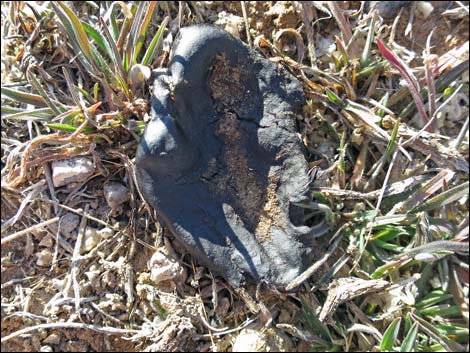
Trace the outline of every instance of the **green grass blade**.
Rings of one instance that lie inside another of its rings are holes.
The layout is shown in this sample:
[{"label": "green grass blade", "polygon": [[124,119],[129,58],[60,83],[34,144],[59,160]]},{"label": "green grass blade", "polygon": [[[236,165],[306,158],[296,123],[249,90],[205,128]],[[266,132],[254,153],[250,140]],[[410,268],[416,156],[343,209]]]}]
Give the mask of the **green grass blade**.
[{"label": "green grass blade", "polygon": [[124,66],[125,70],[127,73],[133,63],[133,59],[134,47],[138,37],[138,27],[141,22],[142,17],[145,10],[146,4],[145,2],[138,2],[137,9],[134,14],[127,38],[127,41],[124,53],[124,61],[125,59]]},{"label": "green grass blade", "polygon": [[92,55],[93,57],[97,67],[100,71],[101,76],[104,76],[107,82],[112,85],[112,84],[116,82],[113,71],[106,62],[102,55],[99,52],[96,48],[92,48]]},{"label": "green grass blade", "polygon": [[385,275],[389,270],[395,270],[399,268],[404,264],[411,261],[412,260],[403,260],[399,259],[401,260],[395,260],[387,263],[379,267],[371,274],[371,278],[374,279],[379,279]]},{"label": "green grass blade", "polygon": [[[2,119],[9,120],[28,120],[47,121],[57,116],[53,112],[51,108],[43,108],[31,110],[23,110],[6,115],[2,115]],[[6,113],[5,108],[2,108],[2,113]]]},{"label": "green grass blade", "polygon": [[112,34],[115,43],[117,41],[119,37],[119,29],[117,23],[116,17],[114,13],[114,8],[110,15],[110,19]]},{"label": "green grass blade", "polygon": [[426,316],[437,317],[435,316],[444,317],[459,317],[461,314],[460,308],[458,306],[447,304],[440,304],[442,305],[437,305],[426,308],[419,310],[420,315]]},{"label": "green grass blade", "polygon": [[103,32],[112,51],[112,60],[115,66],[119,71],[120,72],[120,76],[124,77],[125,76],[125,72],[123,66],[123,60],[121,55],[118,50],[116,42],[113,39],[109,30],[102,17],[100,17],[100,21],[103,31]]},{"label": "green grass blade", "polygon": [[342,108],[345,106],[345,102],[338,97],[334,92],[329,89],[326,89],[326,94],[332,103],[333,103],[339,107]]},{"label": "green grass blade", "polygon": [[442,290],[435,290],[430,293],[429,293],[421,300],[415,305],[417,309],[423,309],[430,306],[435,305],[442,302],[452,298],[454,296]]},{"label": "green grass blade", "polygon": [[395,345],[401,324],[401,318],[397,318],[392,321],[392,322],[388,327],[385,332],[383,338],[383,339],[380,345],[380,351],[385,352],[393,351],[392,350]]},{"label": "green grass blade", "polygon": [[414,214],[393,214],[395,215],[390,215],[382,216],[375,218],[371,223],[366,226],[370,227],[377,227],[386,225],[391,224],[402,224],[414,222],[417,218],[418,217]]},{"label": "green grass blade", "polygon": [[376,164],[375,164],[370,172],[371,174],[371,179],[375,179],[377,178],[385,163],[385,162],[389,157],[393,151],[395,144],[398,132],[399,125],[400,123],[400,119],[397,119],[397,120],[394,126],[394,131],[393,129],[392,134],[387,146],[386,150],[384,154]]},{"label": "green grass blade", "polygon": [[61,114],[66,109],[61,108],[61,104],[50,97],[49,96],[35,76],[35,75],[31,73],[32,72],[28,70],[26,75],[28,80],[31,84],[38,92],[44,99],[44,100],[51,109],[57,115]]},{"label": "green grass blade", "polygon": [[97,102],[99,97],[99,84],[97,81],[93,87],[93,98],[95,102]]},{"label": "green grass blade", "polygon": [[345,162],[344,158],[345,154],[346,136],[344,132],[343,132],[338,149],[339,153],[338,160],[339,158],[339,164],[338,166],[341,176],[344,177],[345,169]]},{"label": "green grass blade", "polygon": [[303,316],[305,323],[310,330],[316,335],[329,342],[331,342],[331,335],[329,331],[327,326],[320,322],[320,321],[304,297],[300,298],[302,304]]},{"label": "green grass blade", "polygon": [[30,93],[20,91],[5,87],[1,87],[1,95],[18,102],[26,104],[30,104],[39,107],[47,107],[48,105],[42,96]]},{"label": "green grass blade", "polygon": [[79,41],[77,37],[75,28],[73,23],[64,11],[55,3],[53,2],[51,3],[55,10],[62,26],[63,26],[72,46],[77,57],[88,72],[92,76],[96,77],[96,72],[95,68],[90,60],[92,60],[91,56],[87,57],[82,50]]},{"label": "green grass blade", "polygon": [[156,55],[157,50],[161,41],[162,35],[169,21],[169,17],[167,16],[166,16],[152,40],[150,44],[145,53],[141,63],[143,65],[151,65],[152,62]]},{"label": "green grass blade", "polygon": [[369,29],[367,38],[361,58],[360,63],[360,67],[363,68],[367,65],[369,58],[371,45],[373,41],[375,30],[375,26],[377,17],[377,13],[374,11],[371,21]]},{"label": "green grass blade", "polygon": [[406,336],[403,340],[402,344],[400,348],[400,352],[413,352],[414,350],[414,346],[416,341],[418,330],[419,327],[417,322],[415,322],[411,327]]},{"label": "green grass blade", "polygon": [[102,52],[105,53],[108,58],[108,59],[113,61],[114,57],[114,55],[109,43],[107,39],[96,29],[94,27],[83,21],[81,21],[81,23],[85,32],[91,37]]},{"label": "green grass blade", "polygon": [[400,123],[400,119],[397,119],[397,120],[394,126],[394,130],[392,132],[391,138],[387,146],[386,154],[389,156],[392,152],[396,141],[397,136]]},{"label": "green grass blade", "polygon": [[430,336],[440,343],[447,351],[456,352],[460,352],[465,351],[463,346],[445,336],[435,325],[431,323],[417,315],[413,313],[411,315],[414,320],[419,323],[422,329]]},{"label": "green grass blade", "polygon": [[89,93],[82,88],[74,84],[73,87],[73,89],[77,90],[87,99],[89,103],[94,104],[97,102]]},{"label": "green grass blade", "polygon": [[385,68],[388,64],[388,62],[387,60],[383,60],[378,62],[372,63],[362,69],[356,74],[356,78],[362,77],[363,76],[367,76],[373,73],[378,70]]},{"label": "green grass blade", "polygon": [[385,241],[393,240],[397,238],[401,235],[407,234],[407,232],[397,227],[387,227],[387,228],[373,236],[370,240],[373,241],[380,239],[380,240]]},{"label": "green grass blade", "polygon": [[138,34],[135,45],[134,46],[133,59],[132,63],[135,64],[137,63],[137,57],[139,56],[140,52],[145,40],[145,37],[150,20],[151,19],[155,9],[157,3],[155,2],[150,2],[148,8],[144,13],[144,16],[142,20],[138,30]]},{"label": "green grass blade", "polygon": [[423,204],[419,205],[410,212],[415,212],[428,211],[440,207],[442,207],[452,202],[456,201],[465,196],[468,195],[469,185],[468,181],[464,183],[450,189],[439,194],[423,203]]},{"label": "green grass blade", "polygon": [[[380,100],[380,104],[384,107],[387,107],[388,102],[389,98],[389,93],[388,90]],[[385,115],[385,113],[384,109],[378,109],[376,113],[381,119],[383,119]]]},{"label": "green grass blade", "polygon": [[468,327],[464,326],[464,324],[460,324],[455,323],[451,324],[440,324],[435,326],[441,331],[444,332],[446,336],[460,343],[464,343],[468,341],[469,334],[469,330]]},{"label": "green grass blade", "polygon": [[64,2],[58,1],[58,5],[62,8],[69,20],[72,26],[77,41],[85,55],[92,62],[92,52],[90,43],[88,38],[83,28],[79,19],[70,8],[66,6]]},{"label": "green grass blade", "polygon": [[[54,129],[69,132],[74,132],[79,128],[77,127],[72,125],[55,123],[50,123],[52,124],[46,124],[47,127]],[[94,131],[94,128],[84,128],[81,132],[86,134]]]},{"label": "green grass blade", "polygon": [[386,250],[391,251],[398,253],[400,253],[403,251],[404,247],[400,246],[380,240],[375,240],[373,243],[378,246]]}]

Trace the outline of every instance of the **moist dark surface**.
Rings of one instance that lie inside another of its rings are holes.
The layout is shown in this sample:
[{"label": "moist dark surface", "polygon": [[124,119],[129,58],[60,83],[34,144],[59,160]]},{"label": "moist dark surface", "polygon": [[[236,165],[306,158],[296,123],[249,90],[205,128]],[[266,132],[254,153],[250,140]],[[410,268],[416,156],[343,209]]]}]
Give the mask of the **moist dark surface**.
[{"label": "moist dark surface", "polygon": [[302,145],[295,128],[295,115],[303,106],[304,98],[300,84],[294,77],[277,65],[265,59],[223,30],[206,24],[182,28],[175,42],[168,70],[155,70],[152,103],[152,117],[141,140],[136,159],[139,186],[147,202],[154,207],[163,222],[192,255],[216,274],[223,276],[233,285],[239,286],[246,280],[266,283],[275,287],[284,287],[312,262],[313,229],[303,224],[303,209],[291,204],[309,200],[307,166]]}]

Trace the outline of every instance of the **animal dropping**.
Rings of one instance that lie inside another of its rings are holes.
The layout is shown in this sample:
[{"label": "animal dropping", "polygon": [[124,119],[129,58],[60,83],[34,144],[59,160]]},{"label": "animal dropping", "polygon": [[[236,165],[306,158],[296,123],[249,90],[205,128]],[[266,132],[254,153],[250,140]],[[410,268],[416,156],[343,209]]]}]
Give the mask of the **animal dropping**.
[{"label": "animal dropping", "polygon": [[305,208],[297,205],[309,203],[307,164],[301,142],[297,135],[295,116],[305,103],[300,83],[284,69],[266,59],[223,30],[206,24],[182,28],[174,44],[168,68],[153,71],[152,118],[143,134],[136,156],[136,170],[139,187],[145,199],[157,212],[161,220],[193,256],[214,273],[222,276],[234,286],[240,286],[246,281],[264,282],[273,287],[283,288],[312,263],[313,238],[317,235],[317,227],[305,224]]}]

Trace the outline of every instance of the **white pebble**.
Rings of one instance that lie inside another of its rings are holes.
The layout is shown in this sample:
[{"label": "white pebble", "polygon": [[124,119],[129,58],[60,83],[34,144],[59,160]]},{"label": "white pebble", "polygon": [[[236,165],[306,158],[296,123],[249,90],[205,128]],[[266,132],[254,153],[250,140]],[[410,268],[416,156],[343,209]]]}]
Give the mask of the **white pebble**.
[{"label": "white pebble", "polygon": [[151,278],[154,283],[157,284],[160,282],[167,280],[174,280],[179,278],[183,275],[184,271],[178,262],[173,259],[169,258],[166,254],[160,251],[156,251],[151,258],[148,263],[148,267],[151,272]]},{"label": "white pebble", "polygon": [[104,228],[100,230],[99,231],[100,236],[104,239],[107,239],[111,237],[114,233],[114,232],[111,228],[107,227]]},{"label": "white pebble", "polygon": [[430,2],[426,1],[419,1],[417,5],[418,10],[420,11],[425,19],[428,18],[433,11],[434,9],[433,5]]},{"label": "white pebble", "polygon": [[262,350],[266,343],[260,332],[250,329],[243,329],[240,333],[235,340],[232,350],[234,352],[257,352]]},{"label": "white pebble", "polygon": [[94,173],[95,169],[93,163],[90,159],[83,157],[76,157],[69,159],[65,160],[61,160],[52,162],[52,177],[54,186],[59,187],[71,183],[84,181],[90,176]]},{"label": "white pebble", "polygon": [[80,250],[80,254],[83,254],[95,248],[98,243],[102,240],[102,237],[99,231],[95,228],[91,227],[87,227],[83,238]]}]

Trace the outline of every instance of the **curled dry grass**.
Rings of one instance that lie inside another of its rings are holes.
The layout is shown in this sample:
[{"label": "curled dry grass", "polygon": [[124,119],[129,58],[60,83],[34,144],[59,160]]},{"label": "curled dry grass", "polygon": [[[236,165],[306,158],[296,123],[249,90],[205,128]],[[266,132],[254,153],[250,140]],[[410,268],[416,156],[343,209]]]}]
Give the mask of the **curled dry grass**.
[{"label": "curled dry grass", "polygon": [[[362,3],[232,2],[227,3],[121,2],[85,2],[72,5],[61,2],[40,3],[4,2],[2,6],[2,321],[2,350],[21,344],[24,350],[38,350],[47,344],[62,350],[89,349],[228,350],[239,332],[251,326],[263,340],[261,349],[336,350],[464,350],[468,343],[468,34],[451,33],[453,43],[437,30],[419,38],[419,27],[426,21],[414,6],[388,21]],[[289,69],[302,83],[308,100],[298,123],[313,176],[312,199],[324,211],[331,228],[330,236],[318,241],[322,257],[288,287],[301,287],[296,293],[276,293],[258,285],[235,290],[197,265],[158,224],[151,210],[144,206],[135,186],[133,156],[148,115],[149,69],[165,66],[171,41],[179,27],[195,22],[218,23],[271,59]],[[97,171],[84,182],[65,188],[54,188],[50,173],[50,162],[84,155],[92,157]],[[111,180],[123,181],[131,192],[128,209],[110,210],[104,202],[102,184]],[[438,21],[460,28],[468,27],[468,7],[457,2],[431,13]],[[153,282],[146,262],[157,251],[180,272],[160,283]],[[111,236],[100,239],[88,253],[80,252],[88,226],[111,230]],[[72,238],[63,237],[59,221],[71,213],[82,219]],[[37,262],[48,250],[52,260],[45,265]],[[105,333],[96,339],[91,332]]]}]

